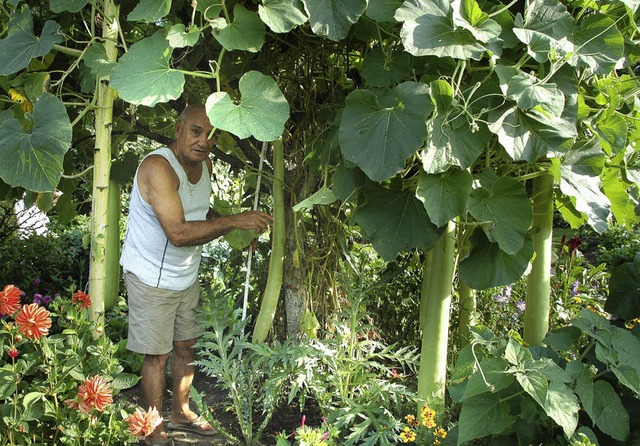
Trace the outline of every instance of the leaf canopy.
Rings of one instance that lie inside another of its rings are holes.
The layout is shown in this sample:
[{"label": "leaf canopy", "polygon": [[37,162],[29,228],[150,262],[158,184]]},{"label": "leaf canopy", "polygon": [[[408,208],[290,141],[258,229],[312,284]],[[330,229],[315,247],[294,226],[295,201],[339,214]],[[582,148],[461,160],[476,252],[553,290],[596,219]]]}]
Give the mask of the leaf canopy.
[{"label": "leaf canopy", "polygon": [[72,129],[65,107],[57,97],[49,93],[43,93],[35,104],[32,117],[33,127],[28,130],[22,129],[19,119],[11,118],[2,120],[0,127],[0,145],[4,154],[0,158],[0,178],[8,184],[14,187],[23,187],[29,190],[39,192],[49,192],[54,191],[63,173],[63,160],[65,154],[71,146],[72,136]]},{"label": "leaf canopy", "polygon": [[389,91],[356,90],[347,97],[339,132],[340,145],[344,158],[357,164],[372,180],[381,182],[401,171],[408,157],[415,153],[426,137],[426,118],[433,111],[433,106],[428,100],[428,88],[424,83],[406,82]]},{"label": "leaf canopy", "polygon": [[132,45],[128,52],[122,56],[111,72],[111,85],[117,90],[120,97],[133,104],[151,106],[180,97],[184,88],[185,78],[183,73],[170,67],[172,50],[167,39],[168,31],[163,29],[158,31],[150,37],[141,40]]},{"label": "leaf canopy", "polygon": [[213,126],[232,133],[240,138],[254,137],[260,141],[272,141],[280,137],[284,129],[284,125],[289,117],[289,105],[275,81],[270,77],[256,71],[250,71],[243,75],[239,82],[240,99],[235,103],[226,92],[212,93],[206,101],[207,114]]}]

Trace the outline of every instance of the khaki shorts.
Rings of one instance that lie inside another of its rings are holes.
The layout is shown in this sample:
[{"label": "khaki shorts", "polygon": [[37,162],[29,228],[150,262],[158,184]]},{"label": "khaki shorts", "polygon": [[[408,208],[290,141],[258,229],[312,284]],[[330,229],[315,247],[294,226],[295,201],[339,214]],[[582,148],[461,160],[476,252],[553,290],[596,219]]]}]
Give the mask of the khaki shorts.
[{"label": "khaki shorts", "polygon": [[189,289],[181,291],[175,291],[152,287],[141,282],[133,273],[125,272],[124,279],[128,296],[129,318],[127,349],[140,353],[154,355],[162,355],[173,351],[173,342],[185,341],[195,339],[201,335],[203,331],[197,322],[195,310],[199,303],[200,293],[200,286],[197,280]]}]

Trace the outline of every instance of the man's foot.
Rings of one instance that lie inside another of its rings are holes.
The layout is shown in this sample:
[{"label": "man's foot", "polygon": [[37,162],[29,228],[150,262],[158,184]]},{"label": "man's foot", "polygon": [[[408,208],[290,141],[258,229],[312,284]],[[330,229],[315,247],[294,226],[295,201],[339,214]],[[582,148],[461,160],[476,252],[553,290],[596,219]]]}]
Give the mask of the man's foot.
[{"label": "man's foot", "polygon": [[203,417],[197,416],[196,418],[190,421],[184,422],[176,422],[172,421],[167,424],[167,428],[171,430],[182,431],[204,436],[211,436],[219,434]]},{"label": "man's foot", "polygon": [[149,446],[169,446],[173,445],[173,440],[170,434],[163,430],[159,431],[157,428],[153,433],[148,436],[143,440],[140,440],[140,445]]}]

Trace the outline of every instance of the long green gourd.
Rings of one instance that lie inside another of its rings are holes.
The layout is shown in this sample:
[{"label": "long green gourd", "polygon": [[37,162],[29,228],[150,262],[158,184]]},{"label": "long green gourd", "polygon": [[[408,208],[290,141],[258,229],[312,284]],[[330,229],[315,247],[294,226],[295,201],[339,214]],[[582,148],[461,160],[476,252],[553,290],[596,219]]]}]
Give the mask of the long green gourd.
[{"label": "long green gourd", "polygon": [[551,270],[553,215],[553,191],[554,179],[551,174],[545,174],[534,179],[533,190],[533,225],[532,236],[536,256],[532,264],[532,269],[527,279],[527,290],[523,340],[530,345],[541,345],[549,327],[550,274]]},{"label": "long green gourd", "polygon": [[284,154],[283,143],[281,139],[273,142],[274,155],[273,160],[274,177],[273,182],[273,219],[271,236],[272,246],[268,276],[259,312],[254,326],[253,337],[253,342],[264,342],[272,326],[283,280],[283,272],[285,245],[285,219],[284,196]]}]

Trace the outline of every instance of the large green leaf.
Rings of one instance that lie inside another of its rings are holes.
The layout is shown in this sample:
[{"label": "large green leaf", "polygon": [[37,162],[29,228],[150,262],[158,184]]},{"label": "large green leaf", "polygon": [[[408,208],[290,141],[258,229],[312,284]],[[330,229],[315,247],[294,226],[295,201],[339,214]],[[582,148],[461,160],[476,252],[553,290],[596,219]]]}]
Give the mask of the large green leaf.
[{"label": "large green leaf", "polygon": [[615,439],[623,442],[627,440],[630,431],[629,422],[629,414],[622,404],[619,396],[610,384],[604,380],[593,381],[589,378],[579,380],[576,387],[576,391],[585,410],[595,424],[601,431]]},{"label": "large green leaf", "polygon": [[574,51],[569,39],[574,27],[574,21],[564,5],[559,0],[533,0],[528,3],[528,7],[525,12],[524,21],[517,16],[513,31],[518,38],[527,45],[527,52],[539,63],[546,62],[551,51],[559,55],[566,55]]},{"label": "large green leaf", "polygon": [[296,27],[305,23],[308,19],[301,0],[262,0],[262,4],[258,5],[258,13],[262,21],[273,31],[277,33],[285,33],[290,31]]},{"label": "large green leaf", "polygon": [[406,51],[415,56],[424,56],[451,57],[455,59],[481,59],[485,49],[468,30],[454,27],[451,6],[448,0],[406,0],[396,12],[395,19],[403,23],[400,35]]},{"label": "large green leaf", "polygon": [[169,13],[171,6],[171,0],[141,0],[132,11],[127,15],[127,20],[132,21],[143,21],[149,23],[153,23],[164,17]]},{"label": "large green leaf", "polygon": [[576,198],[575,206],[577,210],[586,214],[590,225],[600,234],[608,228],[608,221],[610,213],[610,201],[600,189],[601,182],[599,176],[604,163],[604,155],[595,137],[590,140],[580,141],[575,144],[562,160],[561,164],[556,158],[552,160],[552,171],[559,182],[561,190],[565,195]]},{"label": "large green leaf", "polygon": [[507,368],[507,363],[501,358],[488,357],[483,359],[477,367],[482,369],[482,373],[472,373],[469,378],[463,395],[459,401],[463,401],[475,396],[488,392],[494,393],[507,388],[514,382],[514,378],[512,374],[506,372]]},{"label": "large green leaf", "polygon": [[310,196],[294,205],[292,209],[294,212],[298,212],[304,209],[306,210],[310,210],[316,205],[328,205],[334,203],[337,199],[337,198],[333,191],[325,186],[323,187]]},{"label": "large green leaf", "polygon": [[605,306],[606,311],[627,320],[631,320],[640,317],[640,256],[636,256],[633,262],[627,262],[614,269],[609,280],[609,291]]},{"label": "large green leaf", "polygon": [[13,118],[4,120],[0,126],[0,145],[2,149],[0,161],[0,177],[8,184],[14,187],[20,186],[32,191],[41,192],[54,191],[63,173],[63,160],[65,154],[71,146],[72,134],[71,124],[64,105],[55,95],[44,93],[34,105],[32,117],[33,128],[25,131],[18,120]]},{"label": "large green leaf", "polygon": [[540,158],[546,156],[548,152],[561,151],[576,135],[576,130],[574,125],[565,121],[561,118],[545,115],[533,110],[526,112],[516,107],[506,106],[489,113],[489,129],[498,136],[498,140],[512,159],[534,162]]},{"label": "large green leaf", "polygon": [[543,407],[547,415],[555,421],[563,430],[567,438],[570,438],[574,433],[578,423],[578,413],[580,409],[576,395],[564,384],[560,382],[552,381],[549,385]]},{"label": "large green leaf", "polygon": [[243,75],[239,82],[240,99],[235,103],[226,92],[219,92],[211,94],[206,101],[207,114],[213,126],[232,133],[240,138],[254,137],[260,141],[273,141],[282,135],[285,123],[289,117],[289,105],[275,81],[270,77],[256,71],[249,71]]},{"label": "large green leaf", "polygon": [[532,219],[532,208],[523,185],[515,179],[507,177],[501,177],[494,182],[490,190],[483,187],[477,188],[471,192],[468,207],[470,214],[477,220],[482,223],[482,227],[490,241],[497,242],[501,250],[512,256],[521,250]]},{"label": "large green leaf", "polygon": [[26,67],[33,58],[41,57],[49,53],[55,44],[62,42],[63,38],[62,34],[58,32],[61,27],[55,22],[50,20],[45,22],[40,37],[35,35],[33,29],[33,18],[30,10],[25,4],[21,10],[17,12],[12,16],[8,26],[7,35],[4,39],[0,40],[0,75],[9,75],[17,72]]},{"label": "large green leaf", "polygon": [[375,1],[369,1],[367,6],[366,15],[373,20],[380,22],[395,22],[394,13],[402,4],[404,0],[377,0]]},{"label": "large green leaf", "polygon": [[389,91],[374,92],[366,90],[354,90],[347,98],[339,132],[340,145],[344,158],[357,164],[372,180],[380,182],[390,178],[404,168],[406,159],[418,150],[426,137],[426,118],[434,108],[428,98],[428,87],[423,83],[406,82]]},{"label": "large green leaf", "polygon": [[363,191],[366,180],[366,176],[359,168],[349,168],[344,165],[344,163],[337,166],[333,174],[333,191],[338,198],[343,201],[355,201]]},{"label": "large green leaf", "polygon": [[122,99],[133,104],[151,106],[177,98],[182,94],[185,80],[184,75],[170,66],[172,50],[167,39],[167,30],[160,30],[150,37],[139,41],[130,47],[129,51],[120,58],[118,63],[111,71],[111,85],[115,88]]},{"label": "large green leaf", "polygon": [[411,66],[411,57],[407,52],[398,53],[389,51],[385,53],[382,48],[377,47],[367,53],[363,62],[362,75],[369,85],[375,87],[384,87],[392,85],[404,79],[409,71]]},{"label": "large green leaf", "polygon": [[463,169],[470,167],[487,146],[492,136],[484,123],[470,122],[467,115],[456,107],[448,113],[440,115],[428,122],[428,137],[425,149],[420,152],[423,168],[427,173],[438,173],[446,171],[451,166],[457,166]]},{"label": "large green leaf", "polygon": [[439,229],[430,221],[424,208],[411,192],[404,192],[378,187],[366,192],[365,204],[357,208],[354,217],[354,221],[363,228],[377,252],[387,261],[391,260],[396,257],[398,253],[407,249],[415,248],[428,249],[438,240],[444,229]]},{"label": "large green leaf", "polygon": [[590,74],[603,75],[610,73],[624,54],[624,38],[617,28],[613,19],[601,14],[592,14],[587,16],[583,22],[575,29],[573,38],[576,48],[570,63],[586,68],[586,72]]},{"label": "large green leaf", "polygon": [[471,440],[491,435],[498,435],[508,430],[515,423],[515,418],[511,415],[508,402],[502,401],[503,398],[498,394],[485,393],[474,397],[464,402],[462,406],[458,423],[459,429],[458,440],[457,444],[460,445]]},{"label": "large green leaf", "polygon": [[423,202],[425,208],[432,222],[438,226],[442,226],[450,220],[463,213],[471,191],[473,178],[469,171],[452,168],[441,174],[434,175],[424,173],[420,174],[416,191],[416,195],[419,200]]},{"label": "large green leaf", "polygon": [[540,105],[547,111],[551,113],[555,116],[560,116],[564,110],[564,96],[554,83],[543,83],[536,77],[513,67],[508,67],[497,64],[496,71],[500,80],[500,85],[503,92],[509,99],[514,100],[519,108],[523,110],[528,110]]},{"label": "large green leaf", "polygon": [[497,40],[501,32],[501,26],[486,13],[482,10],[476,0],[452,0],[451,5],[453,12],[452,18],[454,25],[467,30],[480,42],[487,43]]},{"label": "large green leaf", "polygon": [[50,0],[50,7],[52,12],[59,13],[65,11],[73,13],[77,13],[87,5],[88,0]]},{"label": "large green leaf", "polygon": [[97,77],[105,77],[110,75],[112,69],[116,66],[116,62],[112,61],[107,57],[106,50],[103,44],[98,42],[93,42],[87,49],[83,59],[85,63],[91,70],[91,74]]},{"label": "large green leaf", "polygon": [[604,170],[605,174],[602,177],[602,186],[605,194],[611,203],[611,211],[617,223],[629,227],[634,224],[640,222],[640,215],[636,211],[637,202],[629,193],[633,185],[621,177],[620,169],[614,168],[608,168]]},{"label": "large green leaf", "polygon": [[471,250],[469,256],[460,262],[460,274],[463,280],[471,287],[475,289],[485,289],[514,283],[524,274],[528,267],[534,252],[532,238],[527,234],[522,249],[514,255],[509,255],[500,249],[497,243],[490,242],[481,229],[476,229],[471,238]]},{"label": "large green leaf", "polygon": [[312,31],[317,35],[324,36],[333,41],[339,41],[346,37],[351,26],[358,21],[359,17],[363,14],[367,6],[367,0],[303,0],[309,19]]},{"label": "large green leaf", "polygon": [[194,25],[190,26],[188,31],[183,24],[180,23],[172,26],[169,30],[167,38],[171,47],[174,48],[192,47],[198,42],[200,35],[200,31],[198,27]]},{"label": "large green leaf", "polygon": [[228,51],[237,50],[242,50],[252,52],[258,52],[264,43],[265,33],[265,26],[256,12],[250,11],[241,4],[237,4],[234,8],[234,15],[233,20],[230,24],[223,16],[210,22],[212,27],[212,34],[217,41]]}]

